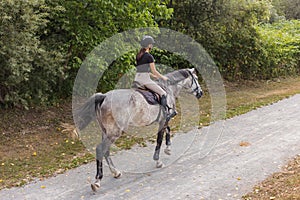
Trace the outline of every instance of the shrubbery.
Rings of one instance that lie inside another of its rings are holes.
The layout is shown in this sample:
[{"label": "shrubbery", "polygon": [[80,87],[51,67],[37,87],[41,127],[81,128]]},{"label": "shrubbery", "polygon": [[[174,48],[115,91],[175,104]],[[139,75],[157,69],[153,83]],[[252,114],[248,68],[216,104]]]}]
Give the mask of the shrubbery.
[{"label": "shrubbery", "polygon": [[48,11],[49,7],[42,1],[28,1],[6,0],[0,2],[0,61],[1,65],[0,70],[0,103],[7,106],[18,105],[27,106],[29,102],[38,103],[50,101],[48,97],[55,96],[54,91],[59,78],[64,76],[62,68],[63,53],[55,50],[58,48],[51,48],[45,45],[40,36],[47,28],[49,15]]},{"label": "shrubbery", "polygon": [[282,76],[299,75],[300,69],[300,21],[296,20],[290,21],[282,21],[276,22],[272,24],[265,24],[257,26],[258,38],[258,42],[260,46],[260,54],[257,60],[257,65],[259,66],[259,70],[256,73],[256,77],[261,78],[268,79]]},{"label": "shrubbery", "polygon": [[27,107],[31,104],[47,104],[57,100],[62,97],[67,97],[71,95],[73,84],[77,71],[85,57],[98,43],[115,34],[132,28],[152,26],[157,26],[157,21],[170,18],[172,10],[168,8],[158,0],[145,0],[141,1],[131,0],[124,1],[114,0],[72,0],[68,1],[52,0],[26,1],[14,0],[2,0],[0,4],[0,61],[1,65],[0,72],[0,106],[8,107],[19,105]]},{"label": "shrubbery", "polygon": [[[19,105],[25,107],[38,104],[47,104],[57,101],[63,97],[69,97],[72,92],[73,83],[80,65],[90,51],[105,39],[117,33],[135,28],[154,26],[160,26],[172,29],[191,36],[205,48],[217,64],[224,78],[228,80],[247,79],[269,79],[281,76],[299,75],[300,25],[298,20],[288,21],[278,15],[286,13],[287,4],[281,4],[282,0],[276,0],[276,6],[271,5],[268,0],[253,1],[239,0],[221,1],[209,0],[168,0],[164,1],[154,0],[144,0],[140,1],[132,0],[125,1],[113,0],[72,0],[68,1],[52,0],[29,1],[9,0],[2,0],[0,4],[0,107],[7,107]],[[130,52],[115,61],[105,73],[99,84],[99,90],[103,92],[112,89],[121,76],[134,68],[134,59],[136,52]],[[191,67],[181,57],[156,48],[153,52],[157,62],[175,68]],[[297,17],[296,9],[288,18]]]}]

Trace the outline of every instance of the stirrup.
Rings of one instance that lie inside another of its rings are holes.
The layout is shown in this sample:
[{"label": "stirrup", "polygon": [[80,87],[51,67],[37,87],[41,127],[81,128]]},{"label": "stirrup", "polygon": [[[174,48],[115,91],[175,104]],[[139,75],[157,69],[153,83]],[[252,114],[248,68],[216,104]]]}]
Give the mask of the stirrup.
[{"label": "stirrup", "polygon": [[169,121],[175,116],[177,115],[177,111],[175,109],[172,113],[168,113],[166,117],[166,121],[168,122]]}]

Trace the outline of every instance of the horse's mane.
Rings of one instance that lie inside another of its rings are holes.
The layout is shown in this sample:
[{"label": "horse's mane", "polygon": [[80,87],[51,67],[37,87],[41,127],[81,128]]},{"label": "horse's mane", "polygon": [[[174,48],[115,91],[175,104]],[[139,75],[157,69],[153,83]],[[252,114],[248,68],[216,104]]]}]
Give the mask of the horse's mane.
[{"label": "horse's mane", "polygon": [[188,69],[181,69],[179,70],[178,70],[165,74],[166,78],[167,76],[169,80],[168,82],[160,81],[157,82],[159,86],[163,88],[168,94],[170,91],[168,87],[168,83],[171,85],[177,84],[179,82],[185,79],[189,76],[189,72]]},{"label": "horse's mane", "polygon": [[165,75],[167,78],[168,76],[168,78],[171,83],[171,84],[175,84],[185,79],[189,76],[189,72],[188,69],[179,69],[181,70],[177,70],[169,73]]}]

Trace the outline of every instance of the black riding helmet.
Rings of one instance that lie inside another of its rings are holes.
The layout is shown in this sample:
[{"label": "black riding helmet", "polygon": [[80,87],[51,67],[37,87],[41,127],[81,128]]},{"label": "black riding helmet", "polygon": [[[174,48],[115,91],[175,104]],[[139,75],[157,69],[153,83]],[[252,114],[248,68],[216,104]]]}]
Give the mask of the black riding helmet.
[{"label": "black riding helmet", "polygon": [[143,37],[143,38],[140,43],[142,47],[146,48],[146,46],[147,48],[149,44],[154,44],[155,42],[153,38],[153,37],[146,35],[144,36]]}]

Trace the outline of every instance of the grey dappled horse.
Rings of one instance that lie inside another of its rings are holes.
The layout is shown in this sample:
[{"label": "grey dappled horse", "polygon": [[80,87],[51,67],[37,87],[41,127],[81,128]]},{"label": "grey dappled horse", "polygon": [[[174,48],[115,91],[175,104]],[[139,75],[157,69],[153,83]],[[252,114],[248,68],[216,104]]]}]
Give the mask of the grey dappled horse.
[{"label": "grey dappled horse", "polygon": [[[96,149],[96,161],[97,167],[96,182],[91,185],[93,190],[95,191],[100,188],[100,182],[103,176],[103,172],[102,161],[104,156],[114,177],[117,178],[121,176],[121,172],[115,167],[110,156],[110,147],[121,134],[130,126],[146,126],[158,121],[159,127],[157,137],[157,143],[153,158],[157,163],[157,168],[162,167],[162,162],[159,161],[159,154],[164,132],[166,131],[166,143],[167,147],[165,153],[170,154],[170,132],[163,108],[159,104],[151,105],[146,101],[142,94],[134,89],[116,89],[108,92],[104,94],[100,93],[95,94],[81,107],[74,112],[74,118],[76,126],[81,130],[87,126],[92,120],[96,119],[98,122],[102,130],[102,140]],[[169,80],[168,82],[158,82],[167,92],[167,99],[170,109],[175,109],[175,98],[178,96],[181,89],[185,88],[199,99],[203,93],[201,88],[198,82],[198,78],[194,68],[192,69],[182,69],[166,74]]]}]

